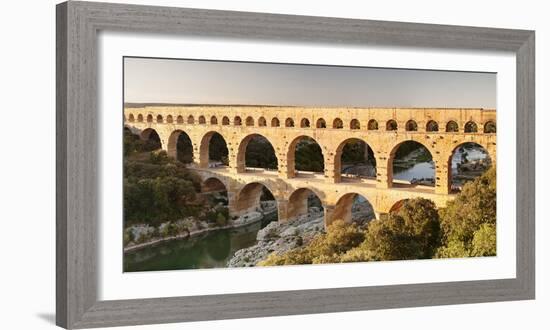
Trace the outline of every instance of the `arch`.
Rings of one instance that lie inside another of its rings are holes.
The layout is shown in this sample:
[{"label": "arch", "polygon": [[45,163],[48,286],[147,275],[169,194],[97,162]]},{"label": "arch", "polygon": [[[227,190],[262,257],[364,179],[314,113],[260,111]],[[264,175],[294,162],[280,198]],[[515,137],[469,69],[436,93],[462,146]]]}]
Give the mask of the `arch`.
[{"label": "arch", "polygon": [[222,119],[222,125],[226,125],[224,126],[230,125],[230,121],[228,117],[226,116],[225,115]]},{"label": "arch", "polygon": [[227,188],[225,184],[219,179],[215,177],[210,177],[206,179],[201,183],[201,192],[204,193],[218,192],[227,191]]},{"label": "arch", "polygon": [[201,115],[198,120],[199,122],[199,124],[206,124],[206,121],[205,116]]},{"label": "arch", "polygon": [[184,122],[183,116],[179,115],[178,114],[176,121],[177,119],[177,123],[179,124],[183,124]]},{"label": "arch", "polygon": [[144,150],[150,151],[157,150],[162,148],[162,142],[158,133],[155,129],[149,128],[147,128],[140,132],[140,138],[145,141],[146,141],[145,145],[143,147]]},{"label": "arch", "polygon": [[360,123],[358,119],[352,119],[350,123],[350,129],[354,130],[355,129],[360,129]]},{"label": "arch", "polygon": [[264,118],[263,116],[259,118],[258,121],[258,126],[263,127],[264,127],[267,125],[266,122],[265,116]]},{"label": "arch", "polygon": [[[342,172],[342,163],[346,162],[353,165],[346,169],[346,172],[352,176],[362,178],[376,178],[376,158],[373,150],[368,143],[361,139],[355,138],[348,138],[340,143],[336,149],[334,157],[334,182],[341,182]],[[363,157],[357,157],[360,153]]]},{"label": "arch", "polygon": [[309,119],[305,118],[302,118],[300,123],[300,127],[303,128],[308,128],[310,127],[310,123]]},{"label": "arch", "polygon": [[395,120],[391,119],[386,122],[386,131],[396,131],[398,127],[397,122]]},{"label": "arch", "polygon": [[173,117],[172,115],[168,115],[166,119],[166,122],[169,123],[173,123]]},{"label": "arch", "polygon": [[128,119],[129,122],[134,122],[135,120],[134,116],[133,114],[129,114]]},{"label": "arch", "polygon": [[163,123],[163,119],[162,115],[158,114],[160,115],[157,115],[156,120],[157,123]]},{"label": "arch", "polygon": [[450,120],[452,121],[447,122],[446,127],[446,132],[457,132],[459,131],[459,127],[456,121]]},{"label": "arch", "polygon": [[375,218],[374,209],[372,205],[364,195],[352,192],[350,193],[346,193],[339,198],[335,206],[329,219],[325,219],[327,226],[336,220],[342,220],[347,223],[357,222],[361,223],[365,223]]},{"label": "arch", "polygon": [[242,120],[240,116],[235,116],[234,118],[233,125],[236,126],[241,126],[242,124]]},{"label": "arch", "polygon": [[[292,192],[288,199],[288,205],[286,217],[289,220],[305,215],[309,213],[316,213],[320,212],[324,209],[322,200],[319,196],[314,190],[307,188],[299,188]],[[313,210],[314,206],[318,208],[318,210]],[[312,201],[316,199],[316,203]]]},{"label": "arch", "polygon": [[333,121],[333,125],[331,126],[335,129],[342,129],[343,127],[343,122],[340,118],[335,118]]},{"label": "arch", "polygon": [[411,120],[407,121],[407,122],[405,127],[406,131],[416,131],[418,130],[418,126],[416,122],[417,121]]},{"label": "arch", "polygon": [[248,116],[245,121],[246,126],[254,126],[254,119],[250,116]]},{"label": "arch", "polygon": [[439,126],[437,122],[433,120],[431,120],[427,122],[426,127],[426,131],[429,132],[438,132],[439,130]]},{"label": "arch", "polygon": [[484,133],[496,133],[496,123],[493,121],[487,121],[484,125]]},{"label": "arch", "polygon": [[216,116],[211,116],[210,120],[210,124],[212,125],[216,125],[218,124],[218,120]]},{"label": "arch", "polygon": [[393,147],[388,158],[387,169],[388,184],[391,187],[395,178],[400,181],[400,185],[404,184],[419,185],[435,186],[435,165],[433,162],[433,156],[428,147],[419,141],[411,140],[406,140],[400,142]]},{"label": "arch", "polygon": [[233,209],[237,215],[254,211],[261,211],[262,207],[261,201],[263,196],[267,195],[270,199],[274,199],[277,207],[277,203],[273,196],[274,196],[272,191],[269,187],[262,183],[256,182],[252,182],[247,184],[240,189],[236,195],[235,201]]},{"label": "arch", "polygon": [[326,122],[323,118],[319,118],[316,123],[316,128],[326,128]]},{"label": "arch", "polygon": [[277,117],[273,117],[271,121],[271,127],[278,127],[280,126],[280,122],[278,118]]},{"label": "arch", "polygon": [[394,203],[389,210],[388,213],[394,213],[399,211],[406,201],[410,200],[408,199],[401,199]]},{"label": "arch", "polygon": [[447,171],[449,176],[448,180],[449,184],[448,191],[452,193],[458,192],[466,182],[474,180],[477,177],[481,175],[492,166],[492,160],[488,150],[483,146],[477,143],[471,142],[462,142],[454,147],[447,161]]},{"label": "arch", "polygon": [[[258,134],[250,134],[243,138],[239,144],[237,155],[237,172],[245,172],[246,167],[251,167],[269,169],[278,169],[278,161],[272,144],[265,136]],[[255,150],[248,150],[250,145]],[[247,154],[248,151],[251,154]]]},{"label": "arch", "polygon": [[192,163],[194,158],[193,151],[193,146],[192,141],[188,134],[182,130],[173,130],[168,139],[167,151],[168,155],[176,159],[185,164]]},{"label": "arch", "polygon": [[289,119],[288,117],[285,121],[285,127],[294,127],[294,121],[293,119],[289,117]]},{"label": "arch", "polygon": [[306,135],[299,135],[289,145],[287,153],[287,176],[291,178],[296,176],[297,171],[301,171],[318,172],[316,173],[324,172],[325,165],[324,164],[324,156],[322,149],[317,141],[311,137]]},{"label": "arch", "polygon": [[138,122],[143,122],[144,120],[143,116],[142,114],[138,114],[137,119]]},{"label": "arch", "polygon": [[464,132],[467,133],[476,133],[478,130],[477,124],[476,123],[472,121],[468,121],[465,125],[464,128]]},{"label": "arch", "polygon": [[367,129],[370,130],[378,130],[378,122],[374,119],[370,119],[372,120],[369,120]]},{"label": "arch", "polygon": [[192,115],[189,115],[187,119],[187,124],[193,124],[195,123],[194,118]]},{"label": "arch", "polygon": [[153,116],[150,114],[148,114],[146,119],[148,123],[152,123],[153,121]]},{"label": "arch", "polygon": [[223,135],[218,132],[214,131],[208,131],[202,138],[200,142],[199,151],[199,163],[200,167],[204,168],[211,167],[216,167],[224,165],[229,165],[227,141]]}]

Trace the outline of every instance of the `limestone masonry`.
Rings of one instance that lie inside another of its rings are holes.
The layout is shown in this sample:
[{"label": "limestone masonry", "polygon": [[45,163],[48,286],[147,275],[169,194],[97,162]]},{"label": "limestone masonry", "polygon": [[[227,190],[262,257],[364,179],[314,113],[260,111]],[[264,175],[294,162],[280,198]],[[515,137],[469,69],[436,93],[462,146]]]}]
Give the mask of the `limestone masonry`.
[{"label": "limestone masonry", "polygon": [[[312,190],[321,199],[325,210],[325,223],[329,224],[336,219],[350,220],[351,206],[355,195],[360,194],[369,200],[378,215],[388,213],[395,204],[407,198],[422,197],[433,200],[438,207],[443,207],[447,201],[455,197],[450,193],[452,153],[463,143],[474,142],[486,149],[493,163],[496,164],[496,111],[491,109],[407,108],[333,108],[311,107],[259,106],[131,105],[124,108],[125,125],[146,140],[154,129],[159,136],[163,147],[171,156],[175,156],[178,137],[183,131],[190,137],[193,147],[194,162],[191,166],[203,177],[203,190],[228,190],[230,212],[236,216],[257,207],[263,185],[271,191],[278,203],[279,221],[286,221],[307,211],[307,196]],[[419,142],[431,152],[435,166],[436,187],[401,185],[393,183],[392,162],[396,151],[401,143],[410,140]],[[341,173],[340,157],[345,144],[355,139],[362,140],[372,148],[376,161],[376,179],[342,178]],[[313,138],[322,148],[325,165],[324,173],[297,172],[294,168],[294,153],[297,142],[304,136]],[[273,145],[278,161],[278,171],[245,168],[245,153],[248,142],[256,135],[262,135]],[[214,168],[208,167],[208,150],[210,138],[217,132],[226,140],[229,153],[229,166]]]}]

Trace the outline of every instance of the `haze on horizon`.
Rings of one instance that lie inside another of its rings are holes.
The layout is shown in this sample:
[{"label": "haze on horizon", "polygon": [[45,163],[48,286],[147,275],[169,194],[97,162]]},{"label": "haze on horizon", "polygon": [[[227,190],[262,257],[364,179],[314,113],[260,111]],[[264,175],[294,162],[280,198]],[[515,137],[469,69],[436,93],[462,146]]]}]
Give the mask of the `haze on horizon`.
[{"label": "haze on horizon", "polygon": [[489,73],[356,67],[265,63],[143,58],[124,57],[124,103],[143,103],[253,105],[362,107],[429,107],[452,108],[496,108],[496,73]]}]

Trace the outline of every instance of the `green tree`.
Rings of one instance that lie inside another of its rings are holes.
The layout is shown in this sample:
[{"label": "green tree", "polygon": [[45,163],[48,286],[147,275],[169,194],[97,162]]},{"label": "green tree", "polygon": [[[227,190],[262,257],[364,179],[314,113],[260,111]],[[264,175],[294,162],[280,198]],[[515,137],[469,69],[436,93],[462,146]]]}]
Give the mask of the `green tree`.
[{"label": "green tree", "polygon": [[475,232],[472,241],[472,247],[471,256],[496,256],[496,226],[493,224],[486,224],[481,225],[479,229]]},{"label": "green tree", "polygon": [[371,221],[368,225],[365,241],[357,248],[348,252],[341,261],[395,260],[420,259],[431,258],[436,250],[440,243],[440,233],[439,218],[435,204],[431,200],[418,198],[405,201],[397,211],[392,213],[385,219]]},{"label": "green tree", "polygon": [[[448,202],[447,207],[440,210],[440,214],[442,231],[442,247],[437,251],[437,256],[442,257],[463,257],[483,255],[496,255],[496,171],[494,166],[481,176],[477,178],[473,181],[465,184],[460,194],[452,201]],[[474,236],[478,233],[474,251]],[[494,237],[492,233],[495,232]]]}]

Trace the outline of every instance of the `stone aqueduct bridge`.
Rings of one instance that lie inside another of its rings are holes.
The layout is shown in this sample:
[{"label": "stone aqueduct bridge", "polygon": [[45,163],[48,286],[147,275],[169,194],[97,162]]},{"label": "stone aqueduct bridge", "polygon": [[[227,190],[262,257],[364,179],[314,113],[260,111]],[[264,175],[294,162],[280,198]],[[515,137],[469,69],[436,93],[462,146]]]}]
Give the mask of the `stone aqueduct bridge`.
[{"label": "stone aqueduct bridge", "polygon": [[[246,106],[155,106],[146,105],[126,107],[124,111],[125,126],[140,134],[143,139],[147,139],[153,130],[159,135],[163,149],[175,157],[178,136],[184,132],[189,136],[193,146],[194,164],[190,165],[203,177],[203,191],[227,189],[230,213],[238,215],[257,207],[263,186],[270,190],[278,203],[279,220],[284,221],[307,212],[307,196],[313,191],[324,205],[326,225],[336,219],[350,220],[352,203],[357,193],[363,196],[372,204],[377,216],[387,213],[398,203],[406,198],[423,197],[433,200],[439,208],[454,196],[450,193],[452,153],[463,143],[474,142],[487,149],[492,161],[496,164],[496,134],[488,132],[487,127],[496,123],[496,110],[479,109],[395,108],[342,108]],[[411,140],[421,143],[431,152],[435,166],[435,187],[417,186],[394,183],[392,169],[393,158],[400,144]],[[376,180],[341,177],[341,155],[345,144],[356,139],[364,141],[372,148],[376,161]],[[325,165],[324,173],[310,173],[294,171],[294,151],[299,140],[304,137],[313,138],[321,147]],[[258,135],[265,137],[273,146],[278,162],[278,169],[273,171],[245,168],[245,154],[247,145],[251,139]],[[229,167],[208,168],[208,151],[210,139],[217,132],[225,139],[228,149]]]}]

